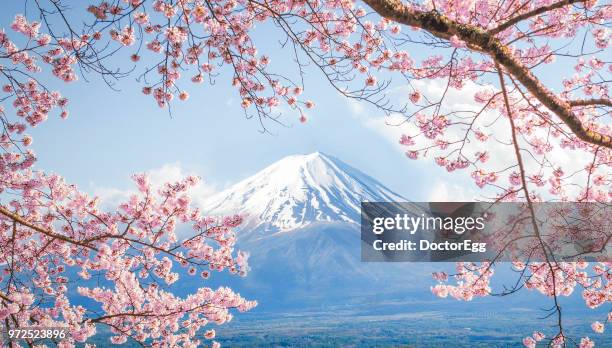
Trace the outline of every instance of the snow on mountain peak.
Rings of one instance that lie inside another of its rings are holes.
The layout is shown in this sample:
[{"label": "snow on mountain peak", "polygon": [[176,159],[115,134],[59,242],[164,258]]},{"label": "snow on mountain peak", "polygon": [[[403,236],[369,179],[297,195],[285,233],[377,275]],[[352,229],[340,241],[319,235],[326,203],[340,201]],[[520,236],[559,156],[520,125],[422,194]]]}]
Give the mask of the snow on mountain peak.
[{"label": "snow on mountain peak", "polygon": [[360,202],[365,201],[406,201],[402,197],[392,192],[379,182],[356,169],[333,157],[320,152],[304,155],[294,155],[286,157],[271,165],[254,175],[213,196],[204,206],[206,214],[217,215],[235,213],[247,215],[246,227],[266,226],[266,230],[277,231],[287,231],[321,221],[339,221],[353,223],[358,223],[360,218]]}]

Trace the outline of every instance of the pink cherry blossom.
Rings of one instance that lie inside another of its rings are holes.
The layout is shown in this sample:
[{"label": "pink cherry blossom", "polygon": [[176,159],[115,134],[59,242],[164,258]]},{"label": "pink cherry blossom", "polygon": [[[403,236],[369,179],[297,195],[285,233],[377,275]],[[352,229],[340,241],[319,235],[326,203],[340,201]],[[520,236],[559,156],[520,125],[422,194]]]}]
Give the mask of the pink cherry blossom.
[{"label": "pink cherry blossom", "polygon": [[126,26],[119,32],[115,31],[111,31],[110,34],[112,39],[119,42],[123,45],[126,46],[130,46],[134,44],[136,40],[134,29],[134,28],[130,26]]},{"label": "pink cherry blossom", "polygon": [[587,337],[583,337],[585,338],[581,338],[579,346],[579,348],[594,348],[595,346],[594,342]]},{"label": "pink cherry blossom", "polygon": [[530,336],[529,336],[523,339],[523,345],[527,348],[535,348],[536,346],[536,340]]},{"label": "pink cherry blossom", "polygon": [[166,33],[165,34],[170,43],[176,44],[180,44],[187,39],[187,36],[184,28],[178,27],[170,27],[166,29]]},{"label": "pink cherry blossom", "polygon": [[591,328],[592,328],[594,332],[599,333],[603,333],[605,328],[604,324],[598,321],[596,321],[591,324]]},{"label": "pink cherry blossom", "polygon": [[546,337],[542,332],[536,331],[532,334],[532,336],[534,339],[534,340],[538,342],[543,340]]}]

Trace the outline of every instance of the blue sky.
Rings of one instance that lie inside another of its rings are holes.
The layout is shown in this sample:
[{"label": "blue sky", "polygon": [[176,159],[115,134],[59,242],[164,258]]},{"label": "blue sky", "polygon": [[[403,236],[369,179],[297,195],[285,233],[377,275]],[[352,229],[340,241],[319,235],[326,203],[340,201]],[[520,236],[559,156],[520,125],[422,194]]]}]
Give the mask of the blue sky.
[{"label": "blue sky", "polygon": [[[30,132],[34,139],[33,148],[38,156],[37,168],[58,173],[87,191],[94,192],[97,187],[129,188],[131,173],[154,170],[169,164],[180,167],[183,171],[200,175],[209,185],[221,188],[253,174],[285,156],[320,151],[333,155],[371,175],[399,193],[412,200],[427,200],[439,182],[452,179],[445,172],[428,162],[407,160],[398,145],[398,131],[392,128],[389,133],[383,130],[385,121],[383,113],[364,104],[358,105],[341,96],[322,80],[322,75],[314,69],[307,69],[305,96],[315,101],[317,107],[308,113],[309,121],[301,125],[295,112],[286,112],[281,119],[287,127],[266,122],[272,134],[262,132],[258,119],[245,119],[235,88],[231,87],[227,72],[218,77],[215,85],[194,85],[185,78],[182,84],[192,97],[186,102],[174,102],[171,118],[166,109],[160,109],[150,97],[140,94],[142,84],[135,81],[136,74],[118,81],[114,91],[104,84],[99,77],[89,74],[70,84],[63,83],[54,78],[42,78],[51,88],[59,90],[70,100],[68,120],[63,121],[55,116]],[[260,50],[272,57],[272,66],[280,72],[295,73],[295,66],[285,58],[270,28],[260,28],[256,37],[260,42]],[[3,14],[0,24],[7,29],[15,13],[22,13],[20,6],[3,4]],[[127,49],[126,55],[113,58],[112,63],[130,68]]]},{"label": "blue sky", "polygon": [[[86,83],[79,81],[63,89],[63,93],[70,98],[70,116],[68,120],[52,119],[32,132],[34,139],[34,148],[39,156],[38,167],[58,172],[79,185],[123,186],[131,173],[159,168],[168,163],[179,163],[185,170],[195,172],[211,183],[221,186],[248,176],[287,155],[320,151],[331,154],[357,167],[408,197],[427,194],[422,182],[432,178],[424,175],[422,163],[407,160],[393,143],[398,141],[366,127],[352,115],[353,110],[346,99],[336,95],[322,83],[309,94],[318,107],[309,113],[309,123],[300,124],[295,113],[284,114],[282,119],[288,126],[284,127],[269,123],[272,134],[262,133],[258,120],[245,118],[233,88],[227,86],[227,80],[220,79],[215,87],[195,86],[189,90],[192,96],[188,102],[175,103],[171,119],[166,109],[159,109],[151,99],[140,94],[138,85],[128,80],[119,82],[121,93],[112,91],[97,81]],[[380,123],[385,122],[381,114]]]},{"label": "blue sky", "polygon": [[[410,200],[419,201],[446,197],[456,199],[471,197],[476,190],[467,172],[452,175],[433,164],[431,160],[410,161],[406,158],[397,143],[402,130],[386,125],[383,111],[344,98],[325,82],[319,71],[307,67],[305,96],[315,102],[317,107],[308,113],[309,121],[301,125],[295,112],[286,112],[281,119],[288,127],[266,122],[272,134],[262,132],[258,119],[245,119],[236,90],[230,86],[230,76],[226,70],[217,79],[215,85],[194,85],[184,78],[181,85],[192,95],[188,102],[173,102],[172,118],[166,109],[159,109],[152,98],[141,94],[142,85],[134,79],[144,68],[141,64],[133,75],[118,81],[114,91],[104,84],[99,77],[89,74],[70,84],[63,83],[54,78],[43,79],[51,88],[59,90],[70,99],[70,117],[65,122],[55,117],[30,132],[34,138],[33,147],[39,158],[37,168],[57,172],[87,191],[95,192],[97,187],[129,188],[131,173],[155,170],[169,165],[178,166],[185,172],[198,174],[211,186],[219,189],[253,174],[285,156],[320,151],[330,154],[360,169]],[[262,25],[256,32],[255,39],[261,51],[271,56],[273,69],[284,74],[295,75],[296,68],[278,42],[278,32]],[[0,25],[7,28],[14,14],[23,12],[19,3],[4,3]],[[115,57],[110,63],[127,68],[132,67],[128,57],[135,50],[129,47],[123,54]],[[416,58],[430,53],[416,45],[410,52]],[[397,104],[404,103],[408,93],[395,93],[392,97]],[[74,10],[75,18],[82,12]]]}]

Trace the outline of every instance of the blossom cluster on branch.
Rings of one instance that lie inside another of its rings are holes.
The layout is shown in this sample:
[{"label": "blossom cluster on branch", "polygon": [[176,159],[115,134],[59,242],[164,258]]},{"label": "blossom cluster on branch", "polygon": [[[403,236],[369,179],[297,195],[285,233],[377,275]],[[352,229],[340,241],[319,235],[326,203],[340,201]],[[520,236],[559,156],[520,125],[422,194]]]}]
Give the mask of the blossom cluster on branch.
[{"label": "blossom cluster on branch", "polygon": [[[91,197],[57,175],[35,170],[36,156],[30,148],[33,139],[25,133],[29,128],[39,126],[57,109],[62,118],[66,118],[68,101],[58,92],[49,90],[35,77],[46,69],[66,83],[77,80],[75,66],[86,62],[81,50],[91,49],[92,40],[100,39],[97,35],[59,38],[41,32],[41,24],[17,14],[11,26],[14,36],[0,31],[0,72],[3,82],[1,100],[9,105],[0,108],[0,120],[2,125],[0,167],[0,320],[5,330],[32,327],[59,327],[68,329],[68,337],[55,343],[61,347],[69,347],[93,337],[103,325],[112,331],[111,343],[120,344],[130,339],[147,345],[196,347],[204,345],[218,346],[212,324],[220,325],[232,319],[232,309],[243,312],[256,307],[256,302],[245,299],[225,286],[215,289],[200,287],[184,297],[174,295],[172,285],[179,281],[179,274],[198,276],[203,283],[214,272],[226,271],[242,276],[248,272],[247,253],[235,250],[236,237],[233,230],[243,222],[240,216],[221,218],[204,217],[192,204],[189,191],[199,180],[195,176],[154,189],[144,173],[133,177],[139,191],[111,211],[101,210],[97,197]],[[75,295],[100,304],[92,307],[74,304]],[[27,345],[37,344],[35,340],[27,340]]]}]

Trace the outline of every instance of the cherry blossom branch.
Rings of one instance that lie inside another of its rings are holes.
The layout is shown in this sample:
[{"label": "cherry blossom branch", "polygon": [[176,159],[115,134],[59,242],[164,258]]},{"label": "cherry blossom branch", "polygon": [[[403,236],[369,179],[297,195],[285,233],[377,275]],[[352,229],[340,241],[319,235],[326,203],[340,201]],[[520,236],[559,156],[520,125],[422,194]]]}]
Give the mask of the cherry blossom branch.
[{"label": "cherry blossom branch", "polygon": [[502,24],[493,29],[488,31],[493,35],[497,34],[522,21],[559,8],[576,3],[587,1],[585,0],[563,0],[551,4],[546,6],[539,7],[535,9],[521,14],[511,18]]},{"label": "cherry blossom branch", "polygon": [[46,236],[76,245],[85,247],[92,250],[97,251],[97,250],[94,246],[73,239],[53,232],[29,222],[25,219],[17,214],[11,212],[4,207],[0,206],[0,213],[6,217],[22,225],[32,229]]},{"label": "cherry blossom branch", "polygon": [[569,101],[569,105],[573,107],[578,106],[584,106],[599,105],[608,106],[612,107],[612,100],[604,98],[596,98],[594,99],[583,99],[573,100]]},{"label": "cherry blossom branch", "polygon": [[487,54],[503,67],[522,84],[535,97],[545,106],[559,117],[573,132],[579,139],[592,144],[612,148],[612,138],[608,135],[591,130],[584,126],[580,120],[572,111],[568,102],[561,99],[541,83],[539,79],[522,63],[514,57],[509,48],[491,33],[472,25],[458,23],[435,11],[426,12],[415,10],[405,5],[399,0],[363,0],[382,16],[397,22],[426,30],[436,37],[449,40],[454,36],[466,43],[470,49],[482,52]]},{"label": "cherry blossom branch", "polygon": [[563,330],[561,308],[557,298],[556,281],[556,277],[555,270],[547,252],[547,247],[541,236],[538,224],[535,218],[536,215],[531,197],[527,187],[527,182],[525,174],[525,169],[519,145],[512,113],[501,66],[496,64],[497,71],[508,118],[511,126],[512,142],[513,142],[514,152],[518,163],[520,176],[521,177],[522,187],[528,207],[533,230],[537,238],[549,269],[550,274],[552,278],[552,295],[554,300],[554,304],[557,314],[557,325],[559,329],[559,333],[557,336],[565,337]]}]

